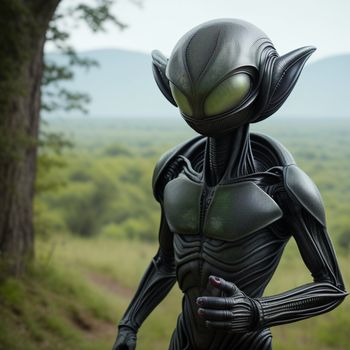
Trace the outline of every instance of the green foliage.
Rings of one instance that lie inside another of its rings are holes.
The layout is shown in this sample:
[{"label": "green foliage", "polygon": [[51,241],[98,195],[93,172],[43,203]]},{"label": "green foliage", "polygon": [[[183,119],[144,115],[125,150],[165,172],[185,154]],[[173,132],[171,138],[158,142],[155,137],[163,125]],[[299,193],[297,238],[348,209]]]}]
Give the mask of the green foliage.
[{"label": "green foliage", "polygon": [[61,132],[49,132],[44,128],[48,127],[46,122],[42,122],[42,125],[40,129],[38,145],[39,147],[39,152],[37,160],[38,166],[37,166],[36,189],[36,193],[37,195],[43,192],[54,190],[62,186],[64,182],[57,179],[53,174],[55,170],[64,167],[66,164],[62,156],[66,150],[72,148],[73,146],[72,142],[67,139]]},{"label": "green foliage", "polygon": [[129,149],[129,148],[121,144],[117,143],[113,143],[105,148],[103,151],[103,155],[108,156],[114,157],[119,156],[132,156],[132,154]]},{"label": "green foliage", "polygon": [[337,242],[338,244],[343,250],[348,251],[350,250],[350,229],[348,226],[347,228],[342,230],[339,234],[338,242]]},{"label": "green foliage", "polygon": [[57,169],[52,175],[58,183],[66,180],[66,185],[37,197],[37,209],[46,202],[46,210],[61,217],[61,221],[70,232],[85,236],[95,235],[108,229],[109,235],[113,226],[120,225],[115,235],[121,237],[140,238],[148,240],[156,238],[157,234],[153,227],[157,224],[157,215],[158,207],[152,198],[150,183],[150,178],[152,171],[152,164],[138,157],[130,158],[124,156],[100,158],[93,158],[81,155],[78,160],[77,155],[65,156],[66,168]]},{"label": "green foliage", "polygon": [[97,233],[103,221],[104,217],[112,199],[113,193],[115,193],[115,188],[112,183],[108,181],[105,177],[94,178],[91,182],[74,183],[69,186],[69,191],[62,191],[55,200],[56,204],[64,209],[63,215],[70,231],[81,235],[90,236]]},{"label": "green foliage", "polygon": [[1,299],[3,303],[12,308],[20,309],[23,303],[23,300],[25,296],[25,292],[22,284],[18,280],[11,278],[9,278],[4,281],[0,286],[0,293]]},{"label": "green foliage", "polygon": [[77,17],[81,19],[85,20],[88,26],[93,32],[104,31],[106,22],[110,22],[122,29],[126,28],[126,25],[118,20],[111,12],[111,8],[114,2],[113,0],[98,0],[96,6],[94,7],[90,5],[82,3],[76,6],[76,8],[71,9],[72,13],[76,13]]}]

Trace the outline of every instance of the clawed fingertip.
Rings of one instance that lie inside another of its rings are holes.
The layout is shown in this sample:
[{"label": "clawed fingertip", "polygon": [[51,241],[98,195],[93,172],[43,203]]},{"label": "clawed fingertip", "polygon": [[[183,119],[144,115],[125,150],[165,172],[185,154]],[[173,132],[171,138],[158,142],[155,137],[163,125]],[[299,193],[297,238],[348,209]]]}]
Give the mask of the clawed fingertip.
[{"label": "clawed fingertip", "polygon": [[209,280],[212,285],[216,286],[216,287],[221,285],[221,278],[212,275],[212,276],[209,277]]},{"label": "clawed fingertip", "polygon": [[204,316],[204,309],[200,308],[198,310],[198,315],[202,317]]},{"label": "clawed fingertip", "polygon": [[197,306],[198,305],[200,306],[203,305],[204,300],[203,299],[199,297],[199,298],[196,299]]}]

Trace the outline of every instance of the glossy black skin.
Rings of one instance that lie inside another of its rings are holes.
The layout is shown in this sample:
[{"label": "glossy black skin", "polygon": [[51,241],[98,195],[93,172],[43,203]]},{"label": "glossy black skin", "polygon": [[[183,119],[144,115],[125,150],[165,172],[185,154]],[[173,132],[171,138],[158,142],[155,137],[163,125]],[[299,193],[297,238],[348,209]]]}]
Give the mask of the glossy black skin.
[{"label": "glossy black skin", "polygon": [[[154,71],[156,80],[164,95],[174,104],[169,87],[169,80],[186,88],[179,59],[191,44],[204,33],[208,37],[217,33],[228,33],[221,42],[224,50],[230,37],[242,42],[241,53],[246,45],[250,53],[256,42],[260,42],[254,53],[242,67],[252,66],[258,73],[250,94],[241,105],[228,112],[206,120],[202,116],[197,92],[202,88],[191,72],[191,58],[185,55],[188,74],[193,86],[188,88],[194,98],[191,102],[196,113],[190,119],[183,115],[186,121],[203,135],[188,141],[165,154],[155,168],[153,186],[155,198],[160,204],[162,213],[159,234],[159,249],[144,276],[136,293],[119,325],[119,333],[113,349],[135,349],[137,330],[148,315],[161,301],[177,281],[184,294],[182,311],[168,349],[226,350],[230,349],[259,350],[272,348],[269,327],[300,320],[326,312],[339,305],[347,295],[326,227],[324,209],[319,192],[309,177],[297,167],[290,153],[278,142],[266,136],[250,134],[249,123],[263,119],[278,109],[291,91],[312,48],[303,48],[281,57],[276,54],[270,41],[255,27],[245,22],[236,20],[220,20],[210,22],[196,28],[180,40],[168,63],[159,53],[154,53]],[[277,266],[286,244],[292,236],[296,241],[302,257],[313,278],[313,282],[278,295],[265,297],[263,293]],[[242,57],[227,61],[242,64]]]}]

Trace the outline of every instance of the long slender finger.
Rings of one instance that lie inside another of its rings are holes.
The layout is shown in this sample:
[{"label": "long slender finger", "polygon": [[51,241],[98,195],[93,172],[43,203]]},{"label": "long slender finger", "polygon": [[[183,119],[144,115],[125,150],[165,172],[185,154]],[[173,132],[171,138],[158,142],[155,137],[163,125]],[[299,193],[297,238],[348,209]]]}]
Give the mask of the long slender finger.
[{"label": "long slender finger", "polygon": [[231,320],[233,317],[233,312],[230,310],[217,310],[200,308],[198,310],[198,314],[203,318],[210,321],[224,321]]},{"label": "long slender finger", "polygon": [[206,326],[209,328],[225,330],[230,330],[232,326],[232,324],[231,323],[226,321],[222,322],[214,321],[206,321]]},{"label": "long slender finger", "polygon": [[210,276],[209,278],[209,282],[215,287],[221,290],[230,296],[235,294],[238,290],[238,288],[232,283],[227,281],[222,278],[215,276]]},{"label": "long slender finger", "polygon": [[206,309],[219,309],[226,310],[232,308],[234,304],[234,299],[232,298],[218,297],[208,297],[205,296],[197,298],[196,302],[199,307]]}]

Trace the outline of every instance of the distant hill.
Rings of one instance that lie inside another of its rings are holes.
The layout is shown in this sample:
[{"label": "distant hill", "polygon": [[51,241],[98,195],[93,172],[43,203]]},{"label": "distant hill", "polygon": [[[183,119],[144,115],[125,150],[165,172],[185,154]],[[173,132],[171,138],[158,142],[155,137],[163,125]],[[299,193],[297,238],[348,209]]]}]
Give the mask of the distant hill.
[{"label": "distant hill", "polygon": [[[163,117],[177,115],[177,110],[166,101],[159,91],[153,79],[151,67],[151,58],[149,54],[116,49],[83,52],[82,55],[96,60],[100,63],[100,68],[93,68],[87,72],[83,69],[75,68],[75,80],[66,85],[72,89],[89,93],[93,97],[89,108],[91,116],[102,117]],[[327,58],[307,65],[304,70],[293,92],[278,114],[299,117],[350,117],[348,102],[350,98],[349,80],[350,76],[350,55],[340,55]],[[64,58],[57,54],[47,54],[48,59],[63,62]]]},{"label": "distant hill", "polygon": [[350,110],[349,106],[350,96],[350,89],[349,85],[350,75],[350,54],[333,56],[306,65],[292,93],[279,112],[280,114],[294,116],[323,117],[348,117],[350,120]]}]

